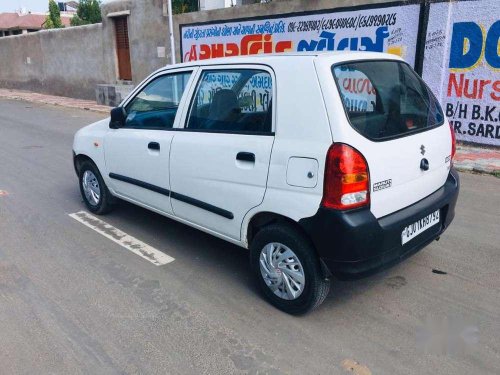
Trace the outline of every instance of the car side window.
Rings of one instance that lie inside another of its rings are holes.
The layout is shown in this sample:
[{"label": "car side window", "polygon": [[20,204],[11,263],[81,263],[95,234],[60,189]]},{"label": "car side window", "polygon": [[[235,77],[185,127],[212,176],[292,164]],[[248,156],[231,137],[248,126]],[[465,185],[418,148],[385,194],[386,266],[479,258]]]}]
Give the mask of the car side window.
[{"label": "car side window", "polygon": [[181,73],[169,74],[158,77],[149,83],[128,104],[125,109],[127,115],[125,123],[125,128],[156,129],[172,129],[179,104],[191,74],[191,72],[183,72]]},{"label": "car side window", "polygon": [[229,69],[227,70],[208,70],[203,72],[198,83],[192,102],[187,124],[187,129],[206,131],[211,131],[237,133],[272,133],[272,104],[273,82],[272,76],[268,72],[255,69]]}]

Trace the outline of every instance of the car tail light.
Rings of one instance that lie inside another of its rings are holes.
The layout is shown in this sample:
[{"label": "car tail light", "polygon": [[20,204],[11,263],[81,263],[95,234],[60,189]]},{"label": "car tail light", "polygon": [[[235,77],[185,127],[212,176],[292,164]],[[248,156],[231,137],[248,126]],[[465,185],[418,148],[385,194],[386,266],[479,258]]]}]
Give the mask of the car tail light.
[{"label": "car tail light", "polygon": [[370,189],[368,165],[365,159],[361,153],[350,146],[343,144],[337,143],[330,146],[327,155],[325,167],[324,190],[322,202],[322,206],[339,210],[355,208],[368,205],[370,198],[369,193]]},{"label": "car tail light", "polygon": [[451,164],[453,161],[454,157],[456,153],[456,136],[453,127],[452,123],[450,121],[450,125],[451,139],[452,144],[451,151]]}]

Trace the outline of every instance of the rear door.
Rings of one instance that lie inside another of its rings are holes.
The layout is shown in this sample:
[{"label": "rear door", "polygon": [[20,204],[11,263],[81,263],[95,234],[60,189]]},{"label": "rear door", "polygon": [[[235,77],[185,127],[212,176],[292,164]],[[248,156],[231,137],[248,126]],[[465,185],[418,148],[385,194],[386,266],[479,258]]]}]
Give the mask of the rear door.
[{"label": "rear door", "polygon": [[177,132],[172,142],[170,168],[172,194],[171,199],[174,214],[178,217],[234,240],[239,240],[243,218],[250,209],[261,204],[265,194],[270,158],[274,137],[272,115],[272,99],[274,91],[274,75],[269,68],[262,66],[240,66],[227,66],[207,68],[201,71],[194,94],[185,116],[185,127]]},{"label": "rear door", "polygon": [[334,141],[347,143],[359,150],[365,157],[368,163],[371,183],[371,210],[376,217],[381,217],[406,207],[424,198],[440,188],[445,182],[449,173],[451,148],[451,133],[440,106],[432,93],[412,69],[405,62],[388,60],[362,60],[351,62],[330,64],[329,69],[338,87],[336,100],[341,103],[332,119],[332,130]]}]

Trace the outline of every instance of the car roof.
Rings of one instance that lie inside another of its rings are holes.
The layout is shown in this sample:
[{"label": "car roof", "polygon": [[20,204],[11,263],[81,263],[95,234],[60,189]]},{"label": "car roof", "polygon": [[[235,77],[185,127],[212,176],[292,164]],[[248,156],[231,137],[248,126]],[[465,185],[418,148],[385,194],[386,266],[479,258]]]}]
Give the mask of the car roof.
[{"label": "car roof", "polygon": [[401,57],[392,54],[376,52],[340,51],[332,52],[318,52],[314,53],[308,52],[302,53],[288,53],[268,54],[250,55],[230,57],[217,58],[180,63],[173,65],[168,65],[158,70],[160,71],[176,68],[202,66],[240,64],[271,64],[275,63],[282,64],[292,61],[308,59],[311,60],[328,60],[333,64],[343,62],[361,60],[387,60],[404,61]]}]

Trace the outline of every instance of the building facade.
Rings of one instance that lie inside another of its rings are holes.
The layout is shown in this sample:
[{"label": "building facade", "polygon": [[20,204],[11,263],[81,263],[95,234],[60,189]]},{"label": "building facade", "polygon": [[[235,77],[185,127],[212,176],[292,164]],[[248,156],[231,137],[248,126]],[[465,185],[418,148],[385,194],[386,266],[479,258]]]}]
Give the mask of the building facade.
[{"label": "building facade", "polygon": [[[38,31],[44,28],[43,26],[46,20],[47,15],[42,13],[33,13],[21,10],[22,11],[11,13],[0,13],[0,37],[25,34]],[[72,16],[70,15],[61,14],[61,20],[64,26],[70,26],[70,20]]]}]

